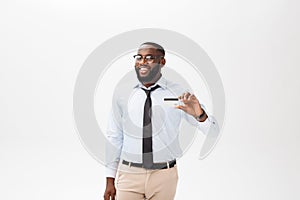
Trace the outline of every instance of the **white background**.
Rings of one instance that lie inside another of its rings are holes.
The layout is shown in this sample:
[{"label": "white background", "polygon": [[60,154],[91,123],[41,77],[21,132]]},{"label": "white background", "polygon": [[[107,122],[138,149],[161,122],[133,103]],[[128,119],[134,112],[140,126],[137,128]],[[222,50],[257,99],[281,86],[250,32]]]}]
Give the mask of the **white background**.
[{"label": "white background", "polygon": [[105,188],[104,168],[91,157],[81,144],[74,124],[72,110],[72,97],[75,80],[82,64],[89,54],[100,44],[113,36],[123,32],[139,28],[162,28],[177,31],[191,38],[205,50],[214,62],[222,79],[226,96],[226,118],[221,139],[212,153],[204,160],[197,160],[202,138],[198,137],[195,143],[179,162],[179,181],[176,199],[198,199],[215,200],[219,199],[238,200],[266,200],[299,199],[300,171],[300,131],[298,119],[300,110],[299,49],[300,44],[299,1],[261,0],[244,1],[240,0],[180,1],[108,1],[104,2],[92,0],[12,1],[5,0],[0,2],[0,123],[0,199],[12,200],[19,199],[101,199]]}]

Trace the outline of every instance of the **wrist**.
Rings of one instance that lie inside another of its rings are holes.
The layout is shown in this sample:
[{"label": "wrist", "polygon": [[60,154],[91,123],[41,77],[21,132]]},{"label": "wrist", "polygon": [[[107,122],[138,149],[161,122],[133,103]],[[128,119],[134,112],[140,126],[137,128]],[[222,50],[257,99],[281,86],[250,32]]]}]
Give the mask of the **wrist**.
[{"label": "wrist", "polygon": [[198,121],[202,122],[206,120],[207,116],[205,111],[202,109],[201,110],[201,111],[197,113],[196,112],[196,117],[195,117],[197,121]]},{"label": "wrist", "polygon": [[196,117],[201,115],[204,111],[201,106],[199,102],[195,105],[194,106],[194,110],[195,114],[194,116],[196,119]]},{"label": "wrist", "polygon": [[108,177],[106,179],[106,184],[108,185],[112,185],[110,184],[114,185],[115,179],[116,178]]},{"label": "wrist", "polygon": [[204,111],[201,107],[200,109],[196,109],[195,113],[195,117],[202,115],[204,112]]}]

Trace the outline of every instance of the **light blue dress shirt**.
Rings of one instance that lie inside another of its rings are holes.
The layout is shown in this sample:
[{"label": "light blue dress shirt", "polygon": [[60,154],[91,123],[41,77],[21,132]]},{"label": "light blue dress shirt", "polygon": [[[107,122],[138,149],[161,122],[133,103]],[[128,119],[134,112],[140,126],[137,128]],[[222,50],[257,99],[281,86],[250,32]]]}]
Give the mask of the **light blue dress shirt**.
[{"label": "light blue dress shirt", "polygon": [[175,108],[175,106],[169,105],[164,102],[164,98],[176,98],[186,92],[180,85],[171,82],[162,77],[155,84],[148,89],[139,82],[135,87],[131,87],[130,91],[127,89],[120,88],[113,98],[112,109],[109,120],[106,133],[106,177],[115,177],[117,170],[119,161],[124,160],[137,163],[142,163],[143,120],[143,116],[144,104],[146,100],[146,93],[142,88],[150,90],[149,89],[158,85],[161,87],[151,92],[152,108],[152,129],[153,157],[154,163],[158,163],[170,161],[181,156],[183,151],[180,149],[179,134],[181,119],[183,118],[190,124],[201,130],[203,134],[207,134],[210,128],[216,131],[219,130],[217,122],[213,116],[209,115],[202,103],[201,106],[206,112],[209,117],[203,122],[199,122],[192,116],[179,109]]}]

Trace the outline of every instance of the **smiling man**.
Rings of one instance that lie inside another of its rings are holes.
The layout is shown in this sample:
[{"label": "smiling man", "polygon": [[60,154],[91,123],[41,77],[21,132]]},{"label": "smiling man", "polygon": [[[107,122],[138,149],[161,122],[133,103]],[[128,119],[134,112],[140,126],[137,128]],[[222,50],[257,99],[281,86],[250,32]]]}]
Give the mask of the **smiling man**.
[{"label": "smiling man", "polygon": [[[193,93],[192,95],[179,85],[168,80],[162,77],[161,70],[166,65],[165,50],[161,45],[147,41],[140,46],[136,55],[134,55],[135,63],[135,70],[137,75],[138,83],[132,89],[128,100],[122,96],[119,96],[113,106],[106,134],[108,143],[106,153],[107,160],[106,167],[106,189],[104,195],[105,200],[114,200],[117,195],[117,200],[173,200],[176,192],[178,177],[176,158],[179,158],[182,154],[178,138],[180,125],[182,117],[192,125],[197,127],[205,134],[212,128],[218,132],[218,127],[217,123],[213,117],[208,115],[203,106]],[[165,98],[177,99],[183,103],[175,107],[169,106],[164,103]]]}]

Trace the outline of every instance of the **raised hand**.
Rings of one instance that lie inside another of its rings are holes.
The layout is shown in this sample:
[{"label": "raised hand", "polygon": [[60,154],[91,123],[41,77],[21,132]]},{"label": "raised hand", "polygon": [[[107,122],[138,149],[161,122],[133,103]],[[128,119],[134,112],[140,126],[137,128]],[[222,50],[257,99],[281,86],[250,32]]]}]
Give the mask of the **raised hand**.
[{"label": "raised hand", "polygon": [[[185,105],[179,105],[175,107],[179,109],[180,109],[196,118],[197,117],[201,115],[204,112],[198,100],[194,94],[189,94],[191,93],[187,92],[185,93],[184,93],[180,96],[177,98]],[[205,118],[202,120],[199,121],[204,121],[207,117],[206,115]]]}]

